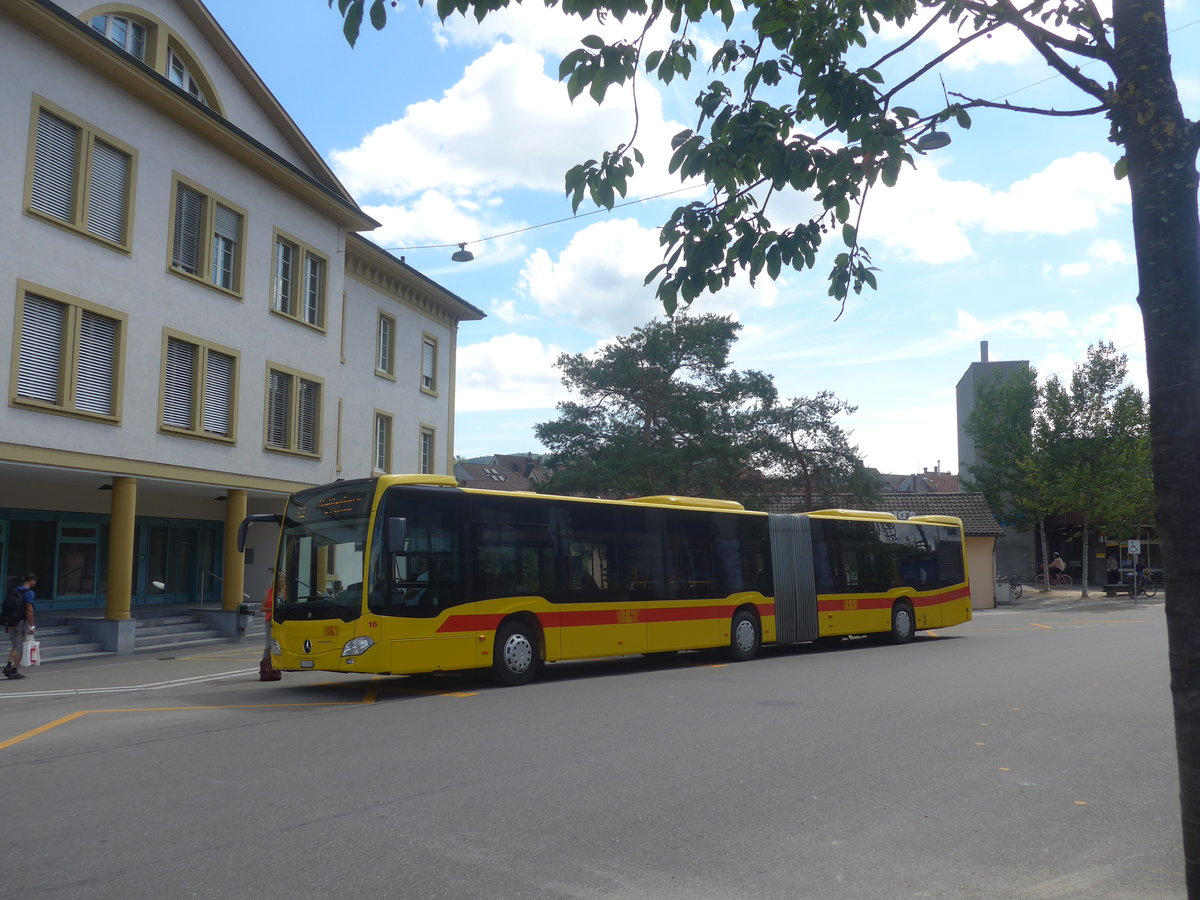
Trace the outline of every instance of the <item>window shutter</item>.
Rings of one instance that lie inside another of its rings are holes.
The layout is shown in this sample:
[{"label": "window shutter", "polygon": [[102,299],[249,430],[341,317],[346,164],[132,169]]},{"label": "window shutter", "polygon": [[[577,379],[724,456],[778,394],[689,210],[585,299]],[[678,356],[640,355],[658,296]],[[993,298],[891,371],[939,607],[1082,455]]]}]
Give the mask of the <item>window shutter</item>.
[{"label": "window shutter", "polygon": [[172,255],[173,265],[190,274],[198,274],[200,270],[200,244],[204,210],[204,198],[200,193],[182,184],[177,184],[177,190]]},{"label": "window shutter", "polygon": [[194,412],[196,349],[195,345],[173,338],[168,338],[163,403],[163,423],[168,426],[190,430],[194,428]]},{"label": "window shutter", "polygon": [[61,379],[66,307],[55,301],[27,294],[23,308],[18,367],[18,396],[56,404],[61,404]]},{"label": "window shutter", "polygon": [[91,178],[89,186],[87,227],[91,233],[117,243],[123,243],[125,234],[129,156],[100,141],[93,141],[91,160]]},{"label": "window shutter", "polygon": [[434,376],[435,370],[435,346],[431,343],[427,341],[423,343],[422,352],[422,385],[427,389],[433,389],[435,382]]},{"label": "window shutter", "polygon": [[75,180],[79,165],[80,129],[44,110],[39,110],[35,143],[33,174],[31,189],[31,208],[67,222],[74,222]]},{"label": "window shutter", "polygon": [[207,355],[205,374],[204,407],[203,414],[203,430],[208,433],[231,437],[234,363],[233,357],[225,354],[210,350]]},{"label": "window shutter", "polygon": [[75,408],[82,411],[111,416],[115,411],[118,321],[83,309],[80,327]]},{"label": "window shutter", "polygon": [[276,371],[270,371],[267,434],[267,443],[272,446],[283,447],[288,446],[291,375]]},{"label": "window shutter", "polygon": [[298,409],[297,449],[303,452],[316,453],[318,449],[319,408],[320,386],[316,383],[300,378],[299,383]]},{"label": "window shutter", "polygon": [[237,249],[240,237],[242,217],[239,213],[218,204],[216,207],[214,229],[212,263],[212,283],[232,290],[234,286],[235,271],[237,264]]}]

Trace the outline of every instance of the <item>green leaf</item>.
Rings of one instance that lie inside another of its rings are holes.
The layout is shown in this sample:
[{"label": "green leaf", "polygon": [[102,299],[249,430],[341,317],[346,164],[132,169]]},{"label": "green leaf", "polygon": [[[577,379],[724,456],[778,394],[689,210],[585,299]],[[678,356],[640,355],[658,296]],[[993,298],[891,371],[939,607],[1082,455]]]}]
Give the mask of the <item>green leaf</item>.
[{"label": "green leaf", "polygon": [[387,17],[385,0],[374,0],[370,10],[370,20],[373,27],[377,30],[381,30],[385,27]]},{"label": "green leaf", "polygon": [[1124,155],[1114,164],[1114,175],[1117,180],[1123,180],[1128,176],[1127,159]]},{"label": "green leaf", "polygon": [[848,222],[843,224],[842,231],[843,242],[849,247],[854,247],[857,242],[857,232],[855,227]]},{"label": "green leaf", "polygon": [[581,44],[584,46],[594,50],[600,50],[606,47],[605,41],[599,36],[593,34],[585,36],[581,40]]},{"label": "green leaf", "polygon": [[363,2],[360,0],[352,5],[347,9],[343,25],[344,36],[351,47],[354,47],[359,35],[363,14]]},{"label": "green leaf", "polygon": [[965,129],[969,129],[971,126],[971,120],[967,110],[961,107],[958,107],[955,112],[956,121],[959,126]]}]

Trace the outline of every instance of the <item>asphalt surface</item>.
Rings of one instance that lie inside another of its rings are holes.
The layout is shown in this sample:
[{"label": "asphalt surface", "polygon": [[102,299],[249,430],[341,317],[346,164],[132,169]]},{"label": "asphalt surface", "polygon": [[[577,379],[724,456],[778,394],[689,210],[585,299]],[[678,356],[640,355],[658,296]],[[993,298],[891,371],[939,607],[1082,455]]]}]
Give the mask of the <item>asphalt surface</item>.
[{"label": "asphalt surface", "polygon": [[287,673],[279,683],[258,681],[259,643],[218,645],[198,651],[42,666],[23,681],[0,683],[0,777],[21,825],[6,840],[5,884],[14,895],[47,898],[301,898],[351,894],[413,898],[601,898],[662,900],[940,898],[1169,900],[1184,897],[1162,599],[1081,598],[1077,590],[1027,593],[1013,605],[979,612],[967,625],[922,634],[906,648],[855,640],[837,649],[768,647],[754,662],[731,665],[708,654],[685,654],[664,665],[637,658],[558,664],[525,688],[494,688],[480,673],[406,678]]}]

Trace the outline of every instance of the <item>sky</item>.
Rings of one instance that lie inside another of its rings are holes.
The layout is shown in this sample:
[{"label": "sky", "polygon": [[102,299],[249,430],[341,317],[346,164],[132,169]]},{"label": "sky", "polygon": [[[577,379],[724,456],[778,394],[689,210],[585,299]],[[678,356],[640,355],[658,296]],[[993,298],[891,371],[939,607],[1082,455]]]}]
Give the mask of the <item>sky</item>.
[{"label": "sky", "polygon": [[[588,353],[664,314],[644,276],[663,259],[657,230],[677,205],[703,195],[666,170],[670,137],[695,123],[695,95],[712,77],[701,61],[688,82],[637,81],[638,144],[647,161],[632,180],[625,204],[609,212],[584,203],[574,216],[562,187],[566,170],[628,139],[635,117],[628,94],[617,91],[599,106],[584,95],[572,103],[557,76],[559,62],[586,34],[629,35],[634,24],[583,22],[537,3],[494,14],[481,23],[456,17],[443,25],[432,11],[405,0],[389,10],[389,25],[380,33],[366,26],[355,49],[345,44],[339,14],[323,0],[205,0],[214,17],[360,204],[382,227],[367,236],[488,315],[459,327],[455,453],[465,457],[541,450],[533,426],[556,419],[555,404],[568,398],[555,363],[560,354]],[[1111,342],[1129,357],[1130,380],[1145,392],[1145,363],[1126,183],[1112,177],[1118,153],[1102,117],[1053,117],[974,109],[969,131],[949,123],[950,145],[920,157],[892,189],[872,187],[858,232],[876,267],[879,286],[841,305],[827,296],[827,272],[841,241],[831,241],[813,269],[750,285],[747,278],[695,302],[692,312],[733,315],[742,326],[731,365],[771,374],[783,399],[830,391],[857,409],[841,421],[867,465],[886,473],[958,472],[955,386],[987,340],[990,360],[1028,360],[1044,377],[1068,378],[1091,344]],[[901,95],[899,102],[931,113],[944,104],[942,90],[1026,106],[1069,110],[1094,104],[1053,72],[1016,36],[977,41]],[[1176,80],[1189,118],[1200,116],[1200,0],[1167,0]],[[767,211],[780,226],[799,221],[807,208],[804,196],[777,195]],[[943,50],[954,35],[934,29],[916,45],[909,72]],[[727,36],[717,25],[691,31],[703,61]],[[904,38],[886,29],[869,49],[877,58]],[[449,260],[460,241],[475,255],[469,264]],[[1086,74],[1104,83],[1109,73],[1098,65]]]}]

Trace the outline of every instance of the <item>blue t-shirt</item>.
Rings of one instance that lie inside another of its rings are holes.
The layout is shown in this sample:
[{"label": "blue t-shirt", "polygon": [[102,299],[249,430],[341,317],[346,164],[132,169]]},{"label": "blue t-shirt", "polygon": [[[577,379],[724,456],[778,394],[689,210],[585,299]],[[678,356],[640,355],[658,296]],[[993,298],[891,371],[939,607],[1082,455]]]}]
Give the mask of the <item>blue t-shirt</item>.
[{"label": "blue t-shirt", "polygon": [[[35,599],[35,592],[30,588],[22,584],[17,584],[12,589],[12,594],[19,596],[23,596],[24,603],[33,606]],[[27,620],[27,611],[22,607],[20,614],[20,622],[17,624],[24,624]]]}]

